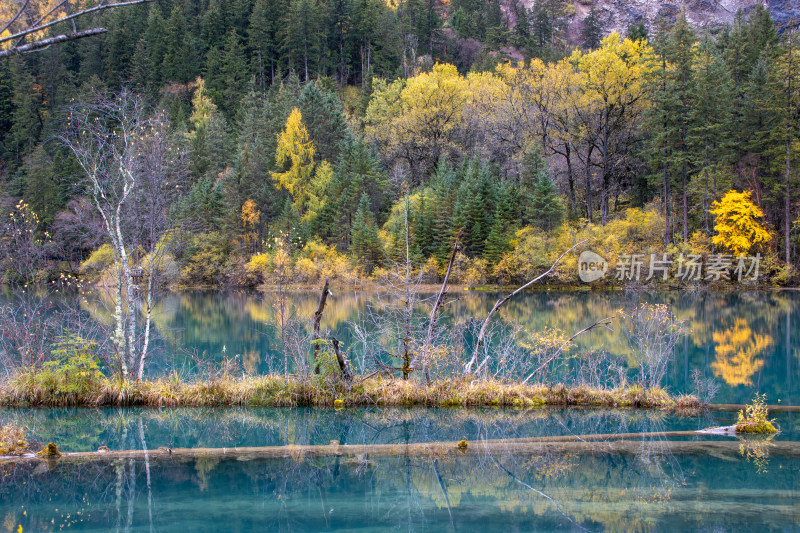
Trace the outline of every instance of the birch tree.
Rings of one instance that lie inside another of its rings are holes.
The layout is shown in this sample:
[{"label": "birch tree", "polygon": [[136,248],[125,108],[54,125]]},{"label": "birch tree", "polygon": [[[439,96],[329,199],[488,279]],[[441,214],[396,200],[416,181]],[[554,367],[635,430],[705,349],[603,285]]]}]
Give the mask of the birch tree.
[{"label": "birch tree", "polygon": [[[167,178],[169,173],[176,182],[175,159],[167,140],[168,133],[164,117],[150,117],[141,98],[124,89],[116,95],[93,94],[79,100],[69,108],[61,141],[74,155],[82,170],[81,182],[99,215],[113,250],[116,281],[114,288],[114,331],[112,340],[118,356],[119,370],[124,380],[134,376],[141,379],[149,345],[152,296],[156,266],[164,252],[164,236],[169,228],[167,214],[170,200],[181,187]],[[133,261],[132,252],[141,246],[148,252],[149,264],[147,277],[144,334],[137,338],[137,305],[141,292],[135,280],[135,269],[140,269]]]}]

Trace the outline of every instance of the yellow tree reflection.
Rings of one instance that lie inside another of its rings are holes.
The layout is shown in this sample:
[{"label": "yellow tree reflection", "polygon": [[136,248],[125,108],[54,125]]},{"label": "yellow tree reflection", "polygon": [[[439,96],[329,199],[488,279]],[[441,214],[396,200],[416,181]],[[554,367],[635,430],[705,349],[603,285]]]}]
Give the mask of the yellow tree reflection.
[{"label": "yellow tree reflection", "polygon": [[716,346],[715,353],[716,357],[711,366],[715,376],[720,377],[729,385],[733,386],[744,385],[752,385],[752,376],[763,368],[765,360],[758,358],[773,342],[771,335],[764,335],[754,334],[745,318],[738,318],[732,327],[713,333],[713,339]]}]

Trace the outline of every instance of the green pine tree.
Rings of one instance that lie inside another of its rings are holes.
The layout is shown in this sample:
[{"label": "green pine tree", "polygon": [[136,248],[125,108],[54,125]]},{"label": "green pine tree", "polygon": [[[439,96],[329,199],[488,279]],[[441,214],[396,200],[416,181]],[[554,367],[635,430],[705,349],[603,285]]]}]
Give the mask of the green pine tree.
[{"label": "green pine tree", "polygon": [[370,201],[368,195],[363,194],[359,202],[359,206],[354,218],[351,234],[351,245],[350,249],[351,253],[368,274],[377,266],[382,262],[382,252],[378,235],[375,219],[370,207]]},{"label": "green pine tree", "polygon": [[521,201],[525,210],[523,219],[524,223],[533,225],[548,231],[557,227],[563,219],[565,214],[564,206],[545,162],[542,157],[538,147],[533,147],[526,152],[524,159],[524,165],[521,177]]}]

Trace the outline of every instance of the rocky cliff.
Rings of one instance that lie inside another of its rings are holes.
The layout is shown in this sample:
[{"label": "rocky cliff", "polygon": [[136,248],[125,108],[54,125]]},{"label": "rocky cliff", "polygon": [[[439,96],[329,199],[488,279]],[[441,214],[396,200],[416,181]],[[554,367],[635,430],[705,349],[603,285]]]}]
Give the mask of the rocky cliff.
[{"label": "rocky cliff", "polygon": [[[783,27],[793,22],[796,26],[800,21],[800,0],[730,0],[674,0],[670,1],[642,0],[574,0],[575,15],[571,19],[569,29],[570,40],[578,40],[583,23],[593,4],[601,20],[605,33],[616,31],[624,34],[629,26],[642,21],[648,29],[652,29],[654,21],[660,17],[673,18],[679,14],[682,9],[686,10],[688,20],[694,27],[711,29],[733,21],[736,13],[740,9],[747,13],[757,4],[765,3],[779,27]],[[522,0],[530,8],[535,4],[535,0]]]}]

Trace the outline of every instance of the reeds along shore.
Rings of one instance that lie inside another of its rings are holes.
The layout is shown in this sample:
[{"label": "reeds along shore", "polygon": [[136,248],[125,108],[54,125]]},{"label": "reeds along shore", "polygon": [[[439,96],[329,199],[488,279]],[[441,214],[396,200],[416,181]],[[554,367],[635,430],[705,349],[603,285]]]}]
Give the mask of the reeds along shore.
[{"label": "reeds along shore", "polygon": [[488,380],[442,379],[426,384],[419,381],[355,376],[350,383],[340,382],[333,385],[317,376],[309,379],[281,375],[232,377],[186,382],[173,377],[139,381],[124,381],[104,378],[78,388],[56,383],[43,383],[30,374],[22,374],[0,385],[0,405],[12,407],[116,406],[188,407],[242,406],[269,407],[319,406],[324,407],[371,406],[393,407],[412,406],[439,407],[505,407],[528,408],[547,405],[622,407],[691,410],[701,407],[699,400],[691,395],[672,396],[661,388],[644,389],[636,384],[614,389],[601,389],[584,386],[568,387],[564,385],[526,385]]}]

